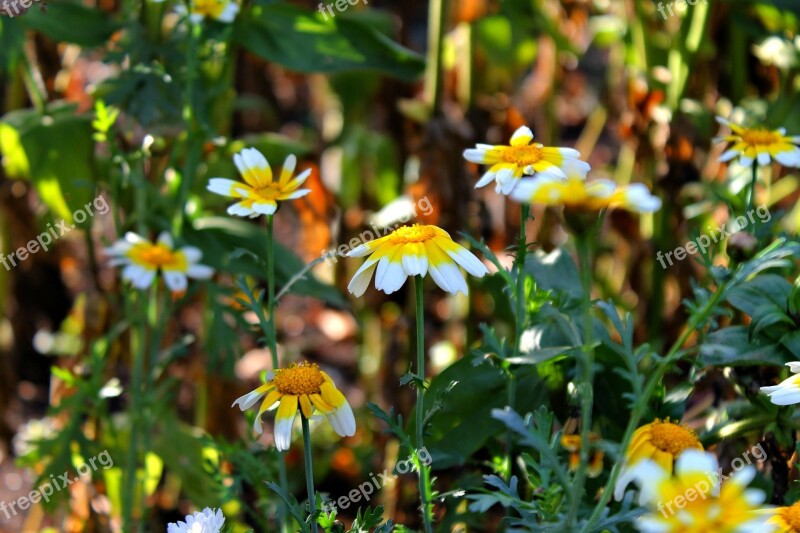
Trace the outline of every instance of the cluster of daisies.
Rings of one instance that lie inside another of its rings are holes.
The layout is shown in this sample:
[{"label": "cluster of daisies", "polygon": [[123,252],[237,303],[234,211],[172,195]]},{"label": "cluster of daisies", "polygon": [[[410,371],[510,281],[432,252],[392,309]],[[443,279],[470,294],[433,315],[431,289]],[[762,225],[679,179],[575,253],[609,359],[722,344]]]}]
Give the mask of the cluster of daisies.
[{"label": "cluster of daisies", "polygon": [[[622,186],[605,179],[586,180],[590,167],[575,149],[547,147],[533,141],[531,129],[522,126],[513,134],[508,146],[479,144],[463,153],[466,160],[490,167],[475,185],[480,188],[494,181],[498,192],[520,203],[596,211],[619,208],[640,213],[656,212],[662,204],[642,183]],[[485,264],[442,229],[432,225],[403,226],[381,238],[364,243],[348,252],[350,257],[367,257],[347,287],[356,296],[364,295],[374,276],[376,288],[388,294],[399,290],[409,278],[430,276],[439,288],[451,294],[467,294],[468,286],[461,269],[480,279],[489,272]],[[353,411],[328,374],[312,363],[301,362],[268,371],[261,386],[237,399],[233,405],[244,411],[260,403],[253,430],[261,435],[263,413],[277,408],[273,439],[278,450],[284,451],[290,448],[293,426],[298,414],[308,419],[325,417],[340,437],[354,436],[356,427]],[[717,471],[714,457],[703,452],[698,440],[682,426],[656,421],[635,435],[629,454],[629,464],[616,491],[621,495],[632,480],[642,485],[640,502],[652,506],[681,493],[688,483],[694,483]],[[227,210],[230,215],[250,218],[275,216],[279,203],[304,197],[311,190],[302,188],[311,171],[295,174],[297,159],[288,155],[276,179],[266,158],[256,149],[246,148],[232,158],[243,182],[217,177],[209,181],[208,191],[236,200]],[[138,289],[149,288],[160,271],[169,290],[178,295],[187,289],[188,279],[210,279],[213,269],[200,263],[201,251],[193,246],[176,247],[168,233],[162,233],[154,243],[135,233],[130,233],[106,250],[113,265],[122,267],[122,276]],[[716,485],[709,489],[708,496],[674,514],[654,512],[639,521],[642,531],[735,531],[718,527],[735,519],[738,525],[788,519],[793,511],[773,511],[765,518],[748,510],[764,501],[758,492],[744,489],[753,475],[741,473],[721,489]],[[725,122],[734,132],[720,139],[733,145],[722,157],[726,162],[738,155],[741,164],[777,162],[800,166],[799,138],[764,130],[748,130]],[[776,402],[800,403],[799,375],[766,390]],[[188,516],[184,531],[207,531],[196,525],[206,520],[216,524],[215,511]],[[199,9],[216,9],[225,2],[208,1],[193,4]],[[562,444],[573,452],[573,463],[580,444],[568,439]],[[593,472],[602,469],[602,453],[598,453]],[[730,505],[735,511],[721,512]],[[800,371],[800,362],[791,368]]]},{"label": "cluster of daisies", "polygon": [[724,474],[713,454],[705,451],[695,432],[685,426],[666,420],[656,420],[636,430],[625,455],[625,466],[615,488],[614,499],[622,500],[629,485],[634,482],[639,488],[638,504],[646,510],[636,521],[637,528],[644,533],[705,533],[709,532],[732,533],[791,533],[800,531],[800,502],[784,507],[771,507],[762,505],[766,498],[764,491],[748,487],[757,473],[752,460],[763,461],[766,457],[764,450],[758,447],[745,453],[743,458],[734,459],[732,472]]},{"label": "cluster of daisies", "polygon": [[533,142],[534,136],[528,127],[522,126],[512,135],[509,146],[480,144],[464,152],[464,156],[468,161],[490,167],[475,186],[482,187],[495,181],[497,192],[508,196],[519,203],[538,204],[596,211],[608,208],[620,208],[635,212],[646,213],[657,211],[661,206],[661,200],[651,194],[644,184],[633,184],[629,186],[618,186],[615,182],[605,179],[586,180],[587,175],[591,168],[589,164],[581,160],[579,151],[571,148],[549,147]]}]

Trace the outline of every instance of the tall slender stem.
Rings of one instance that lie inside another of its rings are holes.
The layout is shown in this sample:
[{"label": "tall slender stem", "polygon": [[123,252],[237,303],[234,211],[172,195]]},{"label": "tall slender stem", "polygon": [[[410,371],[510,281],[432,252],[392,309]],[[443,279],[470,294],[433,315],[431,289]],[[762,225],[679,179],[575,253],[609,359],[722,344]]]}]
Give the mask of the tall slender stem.
[{"label": "tall slender stem", "polygon": [[[425,363],[424,340],[424,316],[423,293],[423,277],[418,275],[415,278],[416,300],[416,323],[417,377],[418,377],[416,399],[416,443],[417,453],[424,448],[424,423]],[[419,487],[422,515],[425,533],[432,533],[432,512],[431,491],[428,466],[419,461]]]},{"label": "tall slender stem", "polygon": [[[526,278],[525,267],[525,262],[527,251],[526,225],[530,212],[530,206],[524,203],[521,207],[519,236],[514,268],[516,272],[515,303],[515,333],[512,356],[515,357],[520,355],[521,338],[523,334],[526,320],[525,307],[525,282]],[[516,378],[511,370],[510,365],[506,366],[507,379],[506,384],[508,406],[513,409],[516,402]],[[507,433],[507,457],[508,479],[512,478],[513,470],[513,462],[514,432],[510,428]]]},{"label": "tall slender stem", "polygon": [[[752,168],[752,177],[750,187],[748,193],[748,210],[745,214],[745,216],[750,216],[754,208],[755,202],[756,191],[758,172],[758,161],[753,161]],[[756,223],[753,223],[750,227],[750,231],[754,236],[756,233]]]},{"label": "tall slender stem", "polygon": [[586,480],[592,420],[594,368],[594,355],[591,307],[591,293],[592,283],[590,235],[581,234],[577,236],[576,243],[580,266],[580,271],[584,298],[582,307],[583,323],[583,356],[580,366],[580,381],[578,389],[581,401],[581,422],[580,433],[581,437],[580,462],[574,481],[574,492],[576,496],[572,501],[569,514],[569,526],[574,528]]},{"label": "tall slender stem", "polygon": [[181,234],[183,227],[183,222],[186,210],[186,204],[200,157],[202,142],[198,120],[195,106],[199,105],[197,101],[195,80],[198,71],[197,60],[198,43],[202,32],[202,24],[192,22],[191,17],[186,18],[189,29],[189,38],[187,43],[186,66],[185,104],[183,110],[183,117],[186,130],[186,155],[177,197],[177,204],[172,224],[172,232],[177,238]]},{"label": "tall slender stem", "polygon": [[316,507],[315,490],[313,477],[312,454],[310,437],[309,420],[301,413],[302,426],[304,446],[305,470],[306,484],[310,514],[313,515],[316,511]]},{"label": "tall slender stem", "polygon": [[[273,217],[272,215],[267,215],[267,256],[268,298],[267,304],[269,317],[268,326],[266,334],[271,354],[272,368],[274,371],[280,368],[277,348],[277,341],[275,309],[276,305],[275,290],[275,271]],[[288,495],[288,485],[285,461],[284,452],[279,452],[278,462],[279,484],[284,493]],[[288,509],[285,503],[282,503],[279,510],[279,517],[281,524],[282,531],[288,531],[288,524],[285,522],[288,515]]]},{"label": "tall slender stem", "polygon": [[127,532],[140,531],[140,523],[136,524],[135,516],[136,514],[137,486],[139,462],[139,451],[141,399],[146,340],[145,321],[145,301],[141,294],[137,293],[135,315],[139,320],[134,324],[130,334],[130,352],[132,359],[132,376],[129,390],[130,400],[130,407],[128,418],[130,429],[126,467],[127,475],[123,493],[123,529]]}]

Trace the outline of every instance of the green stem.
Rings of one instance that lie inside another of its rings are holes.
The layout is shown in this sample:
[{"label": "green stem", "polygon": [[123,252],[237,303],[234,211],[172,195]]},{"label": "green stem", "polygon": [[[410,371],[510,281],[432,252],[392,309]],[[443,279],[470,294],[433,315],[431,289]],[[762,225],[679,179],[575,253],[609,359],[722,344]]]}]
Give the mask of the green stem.
[{"label": "green stem", "polygon": [[[140,524],[135,525],[134,517],[136,504],[139,457],[138,443],[140,435],[141,391],[144,372],[144,365],[146,336],[144,320],[140,320],[134,324],[130,334],[130,351],[132,359],[132,374],[129,392],[131,398],[129,414],[130,434],[128,449],[126,469],[127,477],[123,495],[123,529],[127,532],[140,531]],[[138,294],[135,315],[140,318],[144,317],[144,299]]]},{"label": "green stem", "polygon": [[[758,162],[753,160],[752,167],[752,177],[750,187],[748,193],[748,211],[744,214],[747,216],[753,211],[755,203],[756,190],[758,174]],[[755,236],[756,232],[756,223],[754,223],[749,226],[751,234]]]},{"label": "green stem", "polygon": [[[267,215],[267,256],[268,298],[267,304],[268,308],[269,320],[267,324],[268,329],[265,331],[271,354],[272,367],[273,371],[277,371],[280,367],[277,349],[277,339],[275,313],[276,302],[275,293],[275,269],[273,223],[273,215]],[[279,483],[285,494],[288,494],[288,485],[285,461],[284,452],[279,452],[278,463]],[[288,514],[288,509],[284,501],[281,505],[279,511],[279,518],[283,532],[288,530],[287,518]]]},{"label": "green stem", "polygon": [[[515,304],[515,333],[512,357],[516,357],[520,355],[521,338],[523,334],[526,320],[525,311],[525,282],[526,278],[525,267],[525,262],[527,250],[526,223],[530,213],[530,206],[524,203],[521,208],[518,244],[514,267],[516,271]],[[507,389],[507,399],[509,407],[514,409],[516,397],[516,379],[508,364],[505,370],[508,378],[506,385]],[[507,435],[507,453],[508,481],[513,476],[513,460],[514,432],[509,428]]]},{"label": "green stem", "polygon": [[185,163],[182,173],[177,199],[177,203],[172,225],[172,232],[174,236],[179,237],[182,231],[188,196],[190,192],[199,160],[202,147],[202,140],[198,135],[200,130],[195,110],[197,104],[195,94],[195,79],[198,70],[197,63],[197,46],[202,30],[201,24],[194,24],[188,16],[186,22],[189,26],[189,37],[187,45],[186,72],[186,85],[184,99],[183,117],[187,136],[186,145]]},{"label": "green stem", "polygon": [[583,319],[583,356],[580,366],[580,382],[578,388],[581,400],[581,422],[580,433],[581,437],[580,462],[573,484],[575,497],[571,503],[568,523],[571,528],[575,525],[586,480],[589,455],[590,437],[592,422],[594,367],[594,353],[591,308],[591,293],[592,283],[590,235],[578,235],[576,239],[583,293],[582,311]]},{"label": "green stem", "polygon": [[[416,329],[417,373],[416,416],[416,443],[417,452],[424,449],[424,423],[425,363],[424,340],[424,316],[423,293],[423,277],[418,275],[415,278],[416,300]],[[431,491],[428,466],[419,461],[419,485],[421,508],[425,533],[432,533],[432,512]]]},{"label": "green stem", "polygon": [[313,516],[316,511],[315,489],[313,477],[312,454],[310,436],[309,421],[301,412],[301,414],[304,448],[306,485],[309,504],[310,515]]},{"label": "green stem", "polygon": [[[705,323],[715,307],[727,291],[727,282],[719,287],[703,307],[699,313],[693,315],[685,329],[664,358],[660,360],[655,372],[651,376],[641,396],[633,408],[620,448],[623,453],[628,447],[634,432],[649,406],[649,400],[660,384],[666,372],[670,369],[682,347],[693,333],[699,330]],[[624,466],[622,461],[618,461],[614,466],[598,502],[581,532],[588,533],[600,517],[604,509],[610,500],[614,490],[616,482]]]}]

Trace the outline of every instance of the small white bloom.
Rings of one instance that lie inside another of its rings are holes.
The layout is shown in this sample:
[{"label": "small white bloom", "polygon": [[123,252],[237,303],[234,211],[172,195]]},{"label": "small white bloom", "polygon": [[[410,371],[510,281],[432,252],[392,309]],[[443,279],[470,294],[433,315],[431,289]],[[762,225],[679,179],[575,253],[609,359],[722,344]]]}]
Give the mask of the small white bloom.
[{"label": "small white bloom", "polygon": [[201,512],[197,512],[191,515],[187,515],[185,521],[180,521],[176,523],[170,523],[167,528],[167,533],[220,533],[225,521],[225,517],[220,509],[214,510],[206,508]]}]

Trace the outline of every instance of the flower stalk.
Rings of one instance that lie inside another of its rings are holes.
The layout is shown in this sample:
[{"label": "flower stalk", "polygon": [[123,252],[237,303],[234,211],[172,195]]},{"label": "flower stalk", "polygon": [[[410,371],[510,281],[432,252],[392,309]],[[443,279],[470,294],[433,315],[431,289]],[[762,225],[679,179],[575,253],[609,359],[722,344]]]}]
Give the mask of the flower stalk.
[{"label": "flower stalk", "polygon": [[[273,215],[266,216],[267,224],[267,264],[268,294],[267,307],[269,318],[266,324],[266,334],[271,356],[272,368],[275,372],[280,367],[277,349],[277,339],[275,315],[276,300],[275,295],[275,271]],[[284,453],[278,450],[278,464],[279,484],[284,493],[288,495],[288,485]],[[288,531],[286,520],[288,509],[285,503],[282,503],[279,509],[279,519],[283,531]]]},{"label": "flower stalk", "polygon": [[312,455],[309,422],[305,415],[301,414],[304,449],[305,469],[306,485],[309,504],[309,512],[312,517],[316,512],[316,503],[315,490],[313,476]]},{"label": "flower stalk", "polygon": [[[418,274],[415,278],[416,300],[416,340],[417,362],[416,419],[416,447],[418,451],[424,449],[424,424],[425,412],[424,405],[425,383],[424,321],[423,288],[423,277]],[[419,487],[422,517],[425,533],[432,533],[432,489],[430,485],[429,467],[420,461],[418,465],[419,469]]]},{"label": "flower stalk", "polygon": [[[520,224],[517,251],[514,267],[516,271],[515,302],[515,333],[512,356],[516,357],[520,355],[521,340],[524,330],[526,320],[525,309],[525,283],[526,279],[525,266],[527,247],[526,225],[530,212],[530,204],[522,204],[520,212]],[[514,409],[516,401],[516,378],[510,368],[510,363],[506,368],[507,382],[506,380],[507,401],[510,408]],[[509,428],[507,435],[507,477],[509,481],[513,474],[513,460],[514,432]]]}]

